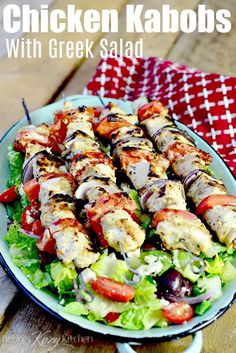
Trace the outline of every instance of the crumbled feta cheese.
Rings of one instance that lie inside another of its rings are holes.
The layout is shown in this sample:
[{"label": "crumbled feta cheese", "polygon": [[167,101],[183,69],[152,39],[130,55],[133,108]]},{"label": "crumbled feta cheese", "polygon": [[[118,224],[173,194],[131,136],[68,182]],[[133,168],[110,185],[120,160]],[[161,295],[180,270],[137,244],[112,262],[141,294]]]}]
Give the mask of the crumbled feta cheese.
[{"label": "crumbled feta cheese", "polygon": [[138,273],[143,276],[144,275],[151,275],[155,276],[160,273],[163,267],[163,264],[159,261],[153,263],[145,265],[141,265],[137,270]]}]

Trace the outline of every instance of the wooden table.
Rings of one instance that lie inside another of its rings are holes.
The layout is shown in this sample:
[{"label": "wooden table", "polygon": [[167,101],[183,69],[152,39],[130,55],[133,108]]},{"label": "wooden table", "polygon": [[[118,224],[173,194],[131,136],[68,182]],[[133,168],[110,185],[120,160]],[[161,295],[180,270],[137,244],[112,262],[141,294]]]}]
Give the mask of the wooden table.
[{"label": "wooden table", "polygon": [[[1,134],[10,126],[23,115],[20,99],[25,96],[30,110],[36,109],[57,99],[63,90],[65,95],[81,93],[86,84],[92,76],[99,61],[97,44],[103,35],[99,33],[87,35],[82,33],[78,34],[30,34],[25,37],[40,39],[46,49],[49,38],[54,37],[60,40],[70,40],[74,41],[83,40],[87,37],[95,41],[94,54],[94,59],[63,59],[55,61],[46,56],[43,60],[20,60],[4,58],[4,46],[5,34],[0,32],[1,43],[0,47],[2,60],[0,64],[1,85],[0,90],[0,116],[1,120],[0,129]],[[27,1],[38,7],[40,3],[48,3],[53,8],[60,8],[65,9],[66,5],[76,3],[81,9],[94,8],[116,8],[120,15],[120,33],[104,35],[110,40],[115,40],[122,38],[134,41],[142,37],[144,41],[144,51],[145,55],[159,56],[190,65],[209,72],[217,72],[228,75],[236,76],[236,28],[236,0],[227,0],[223,2],[219,0],[177,0],[160,1],[150,0],[143,2],[147,8],[159,8],[164,2],[179,10],[186,8],[195,9],[199,3],[203,3],[214,9],[225,7],[231,11],[233,28],[231,32],[223,35],[218,33],[206,34],[195,33],[191,34],[131,34],[127,35],[124,31],[125,11],[126,0],[117,0],[112,3],[106,0],[95,1],[49,0],[39,1],[35,0]],[[116,352],[115,343],[80,334],[80,329],[75,329],[69,325],[64,325],[47,315],[21,293],[15,287],[0,268],[0,352],[8,353],[13,352],[32,352],[36,353],[53,351],[62,352]],[[226,314],[209,327],[204,330],[204,353],[232,353],[236,351],[235,344],[236,325],[235,324],[236,306],[233,306]],[[190,341],[189,337],[178,341],[161,344],[151,344],[136,348],[138,352],[182,352]],[[0,9],[10,1],[1,0]],[[134,0],[127,3],[140,4],[140,0]],[[21,0],[13,2],[21,4]]]}]

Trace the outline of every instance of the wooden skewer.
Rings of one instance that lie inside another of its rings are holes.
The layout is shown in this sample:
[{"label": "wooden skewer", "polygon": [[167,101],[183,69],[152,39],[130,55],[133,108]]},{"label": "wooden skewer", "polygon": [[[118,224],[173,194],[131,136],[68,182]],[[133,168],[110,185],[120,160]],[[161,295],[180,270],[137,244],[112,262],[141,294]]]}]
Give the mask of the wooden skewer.
[{"label": "wooden skewer", "polygon": [[22,103],[25,114],[29,125],[32,125],[32,121],[30,115],[26,104],[24,98],[22,98]]}]

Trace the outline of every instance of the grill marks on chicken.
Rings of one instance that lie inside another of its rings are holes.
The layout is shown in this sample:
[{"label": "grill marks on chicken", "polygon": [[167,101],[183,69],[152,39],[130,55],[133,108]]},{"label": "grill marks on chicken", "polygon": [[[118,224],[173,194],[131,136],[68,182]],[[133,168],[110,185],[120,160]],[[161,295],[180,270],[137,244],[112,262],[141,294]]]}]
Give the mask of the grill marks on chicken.
[{"label": "grill marks on chicken", "polygon": [[[168,110],[160,107],[161,103],[157,101],[150,101],[149,99],[141,98],[134,102],[134,111],[138,114],[141,125],[145,127],[147,133],[154,142],[156,147],[163,152],[170,162],[171,167],[175,174],[183,180],[186,190],[187,195],[193,203],[197,206],[209,196],[217,195],[226,195],[226,189],[222,181],[217,179],[212,175],[203,171],[211,164],[212,157],[206,152],[197,148],[192,138],[182,131],[176,126],[174,121],[168,114]],[[234,206],[225,204],[221,205],[222,198],[217,197],[214,204],[207,205],[202,216],[205,221],[221,242],[232,248],[236,248],[236,232],[235,211]],[[236,196],[233,203],[236,204]]]},{"label": "grill marks on chicken", "polygon": [[[117,123],[117,129],[111,132],[114,127],[114,121],[110,122],[109,115],[101,120],[96,127],[95,131],[101,136],[109,140],[114,146],[113,153],[113,157],[119,161],[121,168],[129,178],[135,189],[139,191],[142,207],[152,213],[161,212],[166,209],[170,209],[176,210],[175,217],[171,219],[163,218],[156,228],[156,232],[161,238],[167,249],[183,248],[183,245],[178,237],[181,235],[182,239],[186,239],[195,245],[190,248],[196,253],[205,249],[205,244],[209,245],[211,241],[210,233],[198,219],[191,224],[191,233],[184,224],[181,210],[187,213],[186,208],[185,195],[183,185],[179,182],[168,180],[166,171],[170,164],[167,158],[162,154],[156,153],[152,143],[140,130],[136,131],[136,126],[121,126]],[[146,127],[151,133],[151,135],[157,138],[159,130],[165,126],[165,133],[160,132],[161,138],[160,144],[161,148],[161,152],[167,151],[169,147],[174,143],[184,143],[190,148],[195,147],[192,139],[185,134],[175,129],[173,120],[170,117],[166,118],[167,110],[157,104],[155,108],[161,111],[161,119],[157,121],[150,112],[142,111],[146,118],[142,120],[142,125]],[[115,105],[109,104],[114,114],[116,113]],[[108,113],[108,108],[104,108],[104,112]],[[120,109],[118,106],[117,110],[120,116]],[[161,230],[164,226],[165,232]],[[133,136],[134,131],[138,132]],[[175,227],[179,228],[174,232]],[[166,147],[165,141],[168,142]],[[124,117],[122,121],[126,121]],[[174,131],[175,135],[171,135]],[[126,135],[130,132],[130,136]],[[173,226],[169,227],[169,223]],[[107,223],[106,226],[110,229]],[[109,229],[108,234],[111,233]]]}]

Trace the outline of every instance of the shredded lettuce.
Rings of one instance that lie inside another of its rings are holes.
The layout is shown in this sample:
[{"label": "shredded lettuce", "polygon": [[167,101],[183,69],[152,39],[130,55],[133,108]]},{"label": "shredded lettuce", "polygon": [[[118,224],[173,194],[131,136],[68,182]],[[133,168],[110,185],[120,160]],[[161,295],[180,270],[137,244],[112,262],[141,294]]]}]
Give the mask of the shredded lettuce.
[{"label": "shredded lettuce", "polygon": [[216,275],[215,276],[209,275],[209,276],[202,278],[201,277],[198,281],[198,286],[199,288],[204,290],[204,291],[212,293],[211,300],[219,299],[218,298],[222,296],[222,285],[220,276]]},{"label": "shredded lettuce", "polygon": [[217,255],[216,255],[214,259],[205,260],[206,266],[206,272],[210,274],[221,274],[223,270],[224,264],[223,260]]},{"label": "shredded lettuce", "polygon": [[10,145],[8,149],[8,161],[10,174],[9,178],[7,182],[7,187],[9,188],[15,185],[16,185],[19,194],[19,198],[12,203],[10,204],[6,204],[6,210],[8,218],[13,221],[20,222],[23,211],[29,204],[29,202],[26,195],[23,190],[21,186],[21,181],[23,165],[23,158],[20,152],[15,151],[13,147],[13,145]]},{"label": "shredded lettuce", "polygon": [[36,244],[37,240],[29,237],[19,231],[19,225],[15,223],[10,226],[8,231],[4,239],[8,243],[10,250],[10,255],[14,264],[22,270],[25,275],[33,284],[38,289],[52,285],[52,279],[49,273],[45,272],[41,269],[41,262],[38,256]]},{"label": "shredded lettuce", "polygon": [[230,261],[227,261],[224,265],[223,269],[222,270],[221,277],[223,282],[226,283],[236,278],[236,269]]},{"label": "shredded lettuce", "polygon": [[199,304],[195,306],[195,314],[200,315],[200,316],[204,314],[205,314],[206,311],[209,310],[209,309],[211,306],[212,305],[210,301],[205,300]]},{"label": "shredded lettuce", "polygon": [[124,276],[126,272],[127,276],[128,278],[130,274],[126,263],[124,262],[126,261],[116,259],[115,254],[111,254],[109,255],[103,254],[98,261],[91,266],[91,269],[95,272],[97,276],[103,276],[122,282],[124,282]]},{"label": "shredded lettuce", "polygon": [[162,308],[161,302],[158,298],[157,300],[150,301],[147,305],[139,306],[133,308],[125,311],[120,315],[118,319],[111,324],[111,325],[115,326],[119,326],[126,329],[135,330],[149,329],[154,326],[162,327],[169,326],[162,314],[161,308]]},{"label": "shredded lettuce", "polygon": [[216,255],[227,250],[227,248],[221,244],[217,242],[212,242],[212,244],[210,248],[208,249],[203,253],[204,257],[211,258],[212,258]]},{"label": "shredded lettuce", "polygon": [[155,293],[156,293],[157,290],[155,282],[151,283],[147,278],[148,277],[143,277],[145,278],[142,278],[139,284],[135,287],[135,291],[134,302],[137,304],[142,304],[147,303],[151,300],[155,299],[156,297]]},{"label": "shredded lettuce", "polygon": [[66,265],[57,260],[56,260],[47,266],[47,270],[50,274],[51,277],[53,281],[53,283],[57,290],[59,294],[60,295],[66,293],[67,293],[73,290],[73,280],[77,278],[77,273],[74,264]]},{"label": "shredded lettuce", "polygon": [[7,154],[10,172],[9,181],[8,179],[7,186],[10,187],[16,184],[17,188],[19,188],[21,184],[21,177],[23,165],[23,158],[20,152],[16,152],[13,147],[13,145],[10,145],[8,149],[8,156]]},{"label": "shredded lettuce", "polygon": [[89,314],[89,310],[85,307],[85,305],[79,302],[72,302],[68,304],[67,304],[63,310],[64,313],[75,315],[87,315]]},{"label": "shredded lettuce", "polygon": [[200,275],[201,274],[195,274],[192,270],[190,264],[190,256],[187,251],[181,250],[174,250],[173,253],[173,262],[175,266],[175,267],[182,275],[184,277],[188,279],[192,282],[194,283],[195,282],[199,279]]}]

